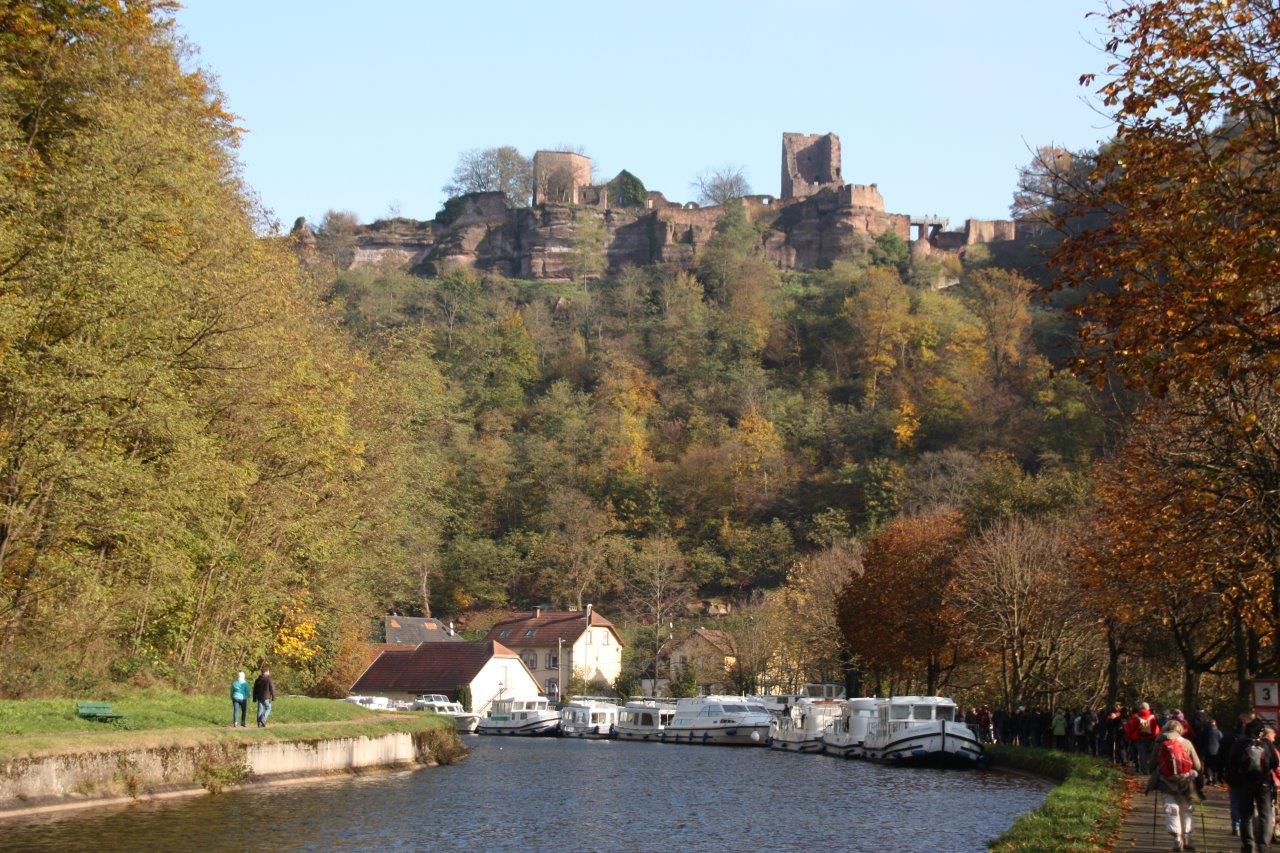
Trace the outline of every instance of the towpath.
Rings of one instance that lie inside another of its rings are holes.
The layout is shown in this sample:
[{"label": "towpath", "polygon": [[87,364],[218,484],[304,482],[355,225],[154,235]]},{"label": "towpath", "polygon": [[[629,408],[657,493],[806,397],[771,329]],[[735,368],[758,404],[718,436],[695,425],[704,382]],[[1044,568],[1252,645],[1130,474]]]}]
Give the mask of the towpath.
[{"label": "towpath", "polygon": [[[1154,794],[1146,795],[1142,794],[1142,781],[1132,776],[1127,780],[1130,794],[1126,815],[1115,846],[1116,853],[1149,853],[1153,851],[1168,851],[1172,849],[1172,837],[1165,831],[1163,810],[1159,805],[1159,797]],[[1195,850],[1204,853],[1233,853],[1240,849],[1239,839],[1231,835],[1227,793],[1225,787],[1205,787],[1206,799],[1196,806],[1194,844]]]}]

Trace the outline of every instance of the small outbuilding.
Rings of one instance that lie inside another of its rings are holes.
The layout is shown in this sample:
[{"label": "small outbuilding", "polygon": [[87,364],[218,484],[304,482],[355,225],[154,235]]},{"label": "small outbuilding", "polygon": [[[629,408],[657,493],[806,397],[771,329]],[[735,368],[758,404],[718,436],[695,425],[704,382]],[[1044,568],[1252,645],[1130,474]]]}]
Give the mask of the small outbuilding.
[{"label": "small outbuilding", "polygon": [[471,710],[484,714],[495,698],[515,696],[537,696],[540,692],[538,683],[517,654],[500,643],[493,641],[470,642],[445,640],[423,643],[410,650],[395,649],[382,652],[366,669],[351,687],[351,694],[386,697],[392,699],[412,699],[423,694],[442,694],[456,700],[461,687],[469,688],[471,698]]}]

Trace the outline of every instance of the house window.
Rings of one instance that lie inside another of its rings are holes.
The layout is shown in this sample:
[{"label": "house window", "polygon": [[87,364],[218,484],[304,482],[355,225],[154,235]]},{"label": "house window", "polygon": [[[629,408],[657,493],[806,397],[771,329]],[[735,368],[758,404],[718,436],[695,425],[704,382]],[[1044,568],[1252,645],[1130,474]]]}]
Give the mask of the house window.
[{"label": "house window", "polygon": [[521,658],[529,669],[535,669],[537,666],[537,653],[532,651],[526,651],[521,654]]},{"label": "house window", "polygon": [[532,638],[535,634],[536,629],[531,628],[526,631],[525,638]]},{"label": "house window", "polygon": [[603,636],[602,644],[606,646],[610,644],[610,637],[609,632],[605,631],[602,636]]},{"label": "house window", "polygon": [[558,654],[548,652],[545,658],[546,662],[545,669],[552,670],[558,669]]},{"label": "house window", "polygon": [[499,639],[504,639],[508,638],[510,634],[510,630],[506,629],[499,632]]},{"label": "house window", "polygon": [[553,696],[558,696],[559,692],[558,679],[554,678],[549,678],[546,682],[546,687],[547,693]]}]

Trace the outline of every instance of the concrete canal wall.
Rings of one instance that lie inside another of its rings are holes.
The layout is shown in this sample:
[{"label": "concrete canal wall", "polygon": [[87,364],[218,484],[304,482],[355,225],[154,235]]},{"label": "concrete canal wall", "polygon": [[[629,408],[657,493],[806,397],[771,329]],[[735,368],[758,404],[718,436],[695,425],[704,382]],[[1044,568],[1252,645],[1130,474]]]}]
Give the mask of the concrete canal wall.
[{"label": "concrete canal wall", "polygon": [[465,752],[452,731],[428,730],[366,736],[249,742],[215,741],[193,745],[150,747],[10,759],[0,764],[0,817],[39,813],[142,800],[211,793],[246,785],[273,784],[372,769],[424,767],[452,761]]}]

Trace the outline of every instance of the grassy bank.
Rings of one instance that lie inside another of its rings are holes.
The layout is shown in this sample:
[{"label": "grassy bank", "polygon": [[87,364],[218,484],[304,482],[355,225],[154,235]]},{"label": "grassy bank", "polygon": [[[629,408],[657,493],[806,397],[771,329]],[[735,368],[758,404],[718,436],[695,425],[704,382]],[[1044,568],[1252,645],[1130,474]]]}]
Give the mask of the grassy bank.
[{"label": "grassy bank", "polygon": [[1108,849],[1120,826],[1123,815],[1123,773],[1107,763],[1087,756],[1042,749],[999,746],[988,746],[987,751],[993,765],[1030,772],[1057,780],[1060,784],[1050,792],[1041,806],[1018,819],[1009,830],[991,844],[991,849],[1001,851],[1095,851]]},{"label": "grassy bank", "polygon": [[75,714],[76,699],[0,700],[0,760],[61,754],[218,743],[237,743],[285,740],[304,741],[410,732],[430,738],[438,759],[445,763],[460,749],[449,720],[425,713],[394,714],[374,712],[340,700],[280,696],[274,704],[268,728],[254,727],[252,702],[249,708],[249,728],[230,728],[230,698],[165,691],[122,693],[109,699],[114,710],[127,716],[124,720],[108,723],[79,719]]}]

